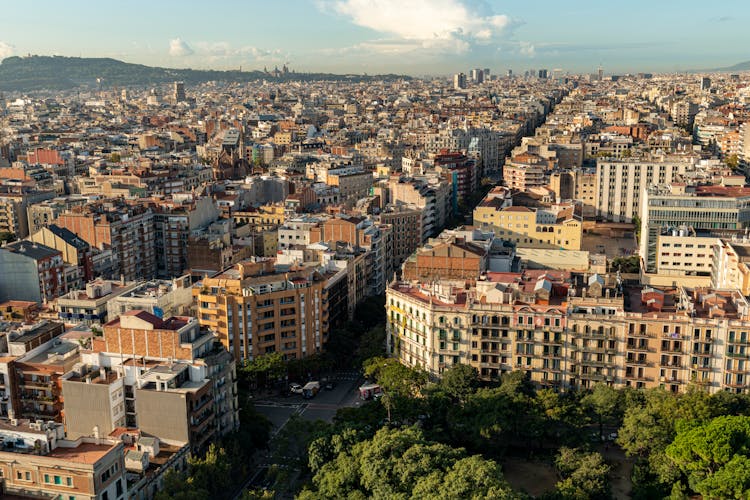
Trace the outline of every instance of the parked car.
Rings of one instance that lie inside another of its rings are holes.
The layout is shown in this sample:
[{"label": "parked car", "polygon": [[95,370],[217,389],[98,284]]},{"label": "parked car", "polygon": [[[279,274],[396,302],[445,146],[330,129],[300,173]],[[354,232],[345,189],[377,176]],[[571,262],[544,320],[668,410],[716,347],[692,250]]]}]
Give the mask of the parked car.
[{"label": "parked car", "polygon": [[306,384],[302,389],[302,394],[305,399],[310,399],[314,397],[318,393],[320,389],[320,383],[317,381],[311,381]]},{"label": "parked car", "polygon": [[293,383],[289,385],[289,391],[294,394],[301,394],[303,393],[303,389],[301,385],[296,383]]}]

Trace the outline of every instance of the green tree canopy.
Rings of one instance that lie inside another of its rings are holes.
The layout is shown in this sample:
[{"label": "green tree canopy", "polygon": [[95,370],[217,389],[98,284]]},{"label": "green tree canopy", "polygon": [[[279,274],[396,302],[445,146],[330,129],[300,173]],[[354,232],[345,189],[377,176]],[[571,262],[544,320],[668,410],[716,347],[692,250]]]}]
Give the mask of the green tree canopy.
[{"label": "green tree canopy", "polygon": [[463,449],[429,441],[419,429],[413,427],[398,429],[382,428],[371,439],[363,441],[351,447],[342,447],[337,457],[319,468],[313,479],[315,490],[305,490],[298,498],[307,499],[329,498],[342,499],[376,498],[389,499],[431,498],[438,499],[493,498],[513,498],[513,493],[504,480],[496,463],[477,456],[467,458]]},{"label": "green tree canopy", "polygon": [[667,456],[687,479],[689,488],[707,498],[747,498],[750,491],[750,417],[742,416],[720,416],[701,425],[685,426],[676,436],[673,442],[666,449]]},{"label": "green tree canopy", "polygon": [[463,402],[477,387],[479,383],[479,378],[476,368],[463,364],[455,364],[443,373],[440,383],[440,386],[446,393],[450,397],[454,400]]},{"label": "green tree canopy", "polygon": [[558,454],[555,463],[563,479],[556,486],[558,494],[565,499],[605,499],[610,497],[610,490],[608,476],[610,468],[605,462],[601,454],[594,452],[585,452],[580,450],[563,447]]}]

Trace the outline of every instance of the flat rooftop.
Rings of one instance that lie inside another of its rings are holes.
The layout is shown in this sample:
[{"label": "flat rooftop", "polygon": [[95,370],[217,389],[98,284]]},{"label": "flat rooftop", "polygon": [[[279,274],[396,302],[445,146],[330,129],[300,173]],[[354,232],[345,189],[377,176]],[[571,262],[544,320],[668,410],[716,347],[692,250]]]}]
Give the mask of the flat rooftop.
[{"label": "flat rooftop", "polygon": [[59,446],[48,454],[46,456],[76,463],[90,464],[93,465],[107,455],[116,445],[108,444],[82,443],[73,448],[67,448]]}]

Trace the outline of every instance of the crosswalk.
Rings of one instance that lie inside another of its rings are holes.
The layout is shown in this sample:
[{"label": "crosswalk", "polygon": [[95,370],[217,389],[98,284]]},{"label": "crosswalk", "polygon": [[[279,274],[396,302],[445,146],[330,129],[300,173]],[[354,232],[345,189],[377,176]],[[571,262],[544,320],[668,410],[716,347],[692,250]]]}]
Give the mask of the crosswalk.
[{"label": "crosswalk", "polygon": [[358,372],[354,371],[352,372],[347,372],[337,373],[324,378],[327,380],[342,381],[350,381],[359,379],[362,375]]},{"label": "crosswalk", "polygon": [[284,408],[298,408],[305,405],[302,403],[298,403],[286,402],[267,400],[257,400],[253,403],[255,407],[261,407]]}]

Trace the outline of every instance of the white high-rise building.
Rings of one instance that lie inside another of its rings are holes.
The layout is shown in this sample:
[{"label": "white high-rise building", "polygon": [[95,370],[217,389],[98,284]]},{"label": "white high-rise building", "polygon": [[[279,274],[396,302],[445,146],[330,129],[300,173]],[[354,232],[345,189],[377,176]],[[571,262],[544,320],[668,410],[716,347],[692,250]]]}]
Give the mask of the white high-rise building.
[{"label": "white high-rise building", "polygon": [[694,164],[694,158],[688,161],[676,162],[667,162],[632,160],[602,161],[597,163],[597,192],[596,203],[598,216],[606,220],[616,222],[632,222],[633,217],[640,214],[642,192],[653,184],[668,184],[676,181],[679,176],[692,169]]}]

